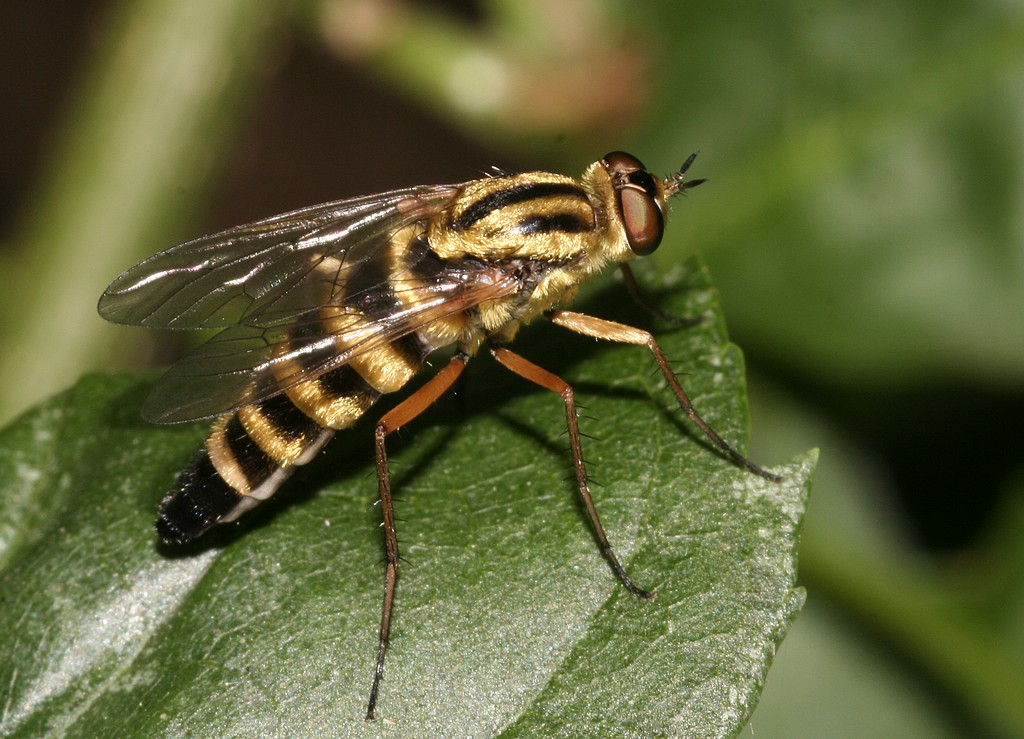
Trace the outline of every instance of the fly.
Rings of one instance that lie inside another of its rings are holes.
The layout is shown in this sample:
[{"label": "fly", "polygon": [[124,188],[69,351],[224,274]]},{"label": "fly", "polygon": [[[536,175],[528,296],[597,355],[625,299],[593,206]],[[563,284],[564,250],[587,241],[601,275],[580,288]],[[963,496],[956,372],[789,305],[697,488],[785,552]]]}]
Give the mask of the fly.
[{"label": "fly", "polygon": [[232,521],[273,495],[299,464],[309,463],[337,431],[352,426],[383,395],[400,390],[420,371],[431,352],[454,345],[452,359],[422,387],[380,417],[373,437],[386,552],[384,593],[375,668],[365,717],[375,716],[389,638],[399,559],[386,439],[421,414],[455,383],[471,358],[483,347],[506,369],[561,396],[565,410],[575,481],[604,556],[625,587],[640,598],[654,599],[628,577],[607,538],[592,499],[583,455],[573,387],[509,348],[521,326],[541,317],[587,337],[648,347],[682,411],[730,460],[774,482],[781,479],[752,463],[721,438],[696,412],[651,332],[565,309],[582,283],[613,262],[619,266],[631,295],[641,302],[627,261],[653,253],[663,239],[667,199],[705,181],[683,178],[696,155],[691,155],[676,173],[659,180],[629,153],[613,152],[588,167],[579,180],[547,172],[505,173],[456,185],[421,186],[313,206],[207,236],[168,249],[127,270],[108,287],[98,303],[101,316],[115,323],[170,329],[221,329],[216,335],[166,372],[143,405],[143,417],[158,424],[214,418],[209,436],[160,505],[155,531],[165,543],[189,542],[213,526]]}]

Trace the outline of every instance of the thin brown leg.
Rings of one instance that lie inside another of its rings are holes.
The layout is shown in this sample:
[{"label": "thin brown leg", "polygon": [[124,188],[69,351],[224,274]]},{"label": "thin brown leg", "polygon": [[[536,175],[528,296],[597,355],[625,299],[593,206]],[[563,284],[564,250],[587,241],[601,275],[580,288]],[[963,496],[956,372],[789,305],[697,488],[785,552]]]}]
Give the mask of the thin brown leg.
[{"label": "thin brown leg", "polygon": [[640,290],[635,278],[628,264],[620,263],[619,268],[629,295],[637,305],[650,314],[662,320],[677,326],[688,327],[696,326],[703,322],[704,316],[700,315],[692,317],[682,317],[666,312],[649,302]]},{"label": "thin brown leg", "polygon": [[697,413],[652,334],[641,329],[575,312],[560,310],[554,310],[547,315],[554,323],[589,337],[617,342],[647,346],[653,354],[666,381],[676,397],[681,409],[721,451],[735,462],[758,475],[774,482],[780,482],[782,478],[766,471],[746,458],[719,436]]},{"label": "thin brown leg", "polygon": [[460,351],[455,354],[447,365],[418,390],[382,417],[378,423],[375,433],[375,448],[380,500],[382,510],[386,560],[385,587],[379,636],[379,644],[374,677],[368,703],[366,719],[373,720],[381,681],[384,671],[384,660],[388,646],[399,556],[385,438],[420,415],[451,387],[462,373],[468,361],[468,355]]},{"label": "thin brown leg", "polygon": [[640,597],[650,600],[654,600],[655,594],[640,588],[633,583],[618,560],[607,538],[591,496],[587,473],[583,458],[577,410],[572,387],[557,376],[504,347],[492,347],[491,352],[500,363],[516,374],[542,387],[559,394],[564,402],[573,466],[578,489],[591,521],[600,546],[613,570],[628,590]]}]

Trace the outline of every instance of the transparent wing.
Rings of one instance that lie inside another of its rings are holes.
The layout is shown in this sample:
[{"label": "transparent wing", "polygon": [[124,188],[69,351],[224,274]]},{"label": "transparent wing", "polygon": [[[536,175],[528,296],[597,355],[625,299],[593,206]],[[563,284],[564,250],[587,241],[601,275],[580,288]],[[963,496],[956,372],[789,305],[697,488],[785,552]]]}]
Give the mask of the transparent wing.
[{"label": "transparent wing", "polygon": [[332,284],[344,285],[346,273],[379,250],[398,229],[424,219],[446,207],[460,185],[410,188],[308,207],[190,241],[161,252],[126,271],[111,284],[100,298],[98,309],[102,317],[115,323],[177,329],[222,328],[233,325],[272,326],[332,300],[338,294]]},{"label": "transparent wing", "polygon": [[[159,380],[143,408],[143,417],[156,423],[176,423],[207,418],[256,402],[340,367],[361,354],[417,330],[426,324],[486,302],[516,293],[520,284],[513,272],[479,263],[475,265],[462,265],[449,276],[440,275],[427,291],[421,287],[410,293],[401,309],[346,315],[341,305],[326,323],[320,311],[270,325],[236,325],[223,330],[167,371]],[[360,294],[371,301],[388,289],[393,297],[394,290],[384,285],[366,289]]]},{"label": "transparent wing", "polygon": [[420,265],[431,277],[403,288],[390,273],[390,261],[381,253],[401,230],[410,227],[410,240],[425,221],[446,207],[462,185],[411,188],[308,207],[184,243],[153,256],[125,272],[108,287],[97,306],[102,317],[117,323],[176,329],[222,329],[215,336],[169,370],[157,383],[143,409],[143,416],[154,422],[173,423],[207,418],[264,399],[344,365],[354,357],[417,330],[427,323],[517,291],[518,283],[512,273],[478,263]]}]

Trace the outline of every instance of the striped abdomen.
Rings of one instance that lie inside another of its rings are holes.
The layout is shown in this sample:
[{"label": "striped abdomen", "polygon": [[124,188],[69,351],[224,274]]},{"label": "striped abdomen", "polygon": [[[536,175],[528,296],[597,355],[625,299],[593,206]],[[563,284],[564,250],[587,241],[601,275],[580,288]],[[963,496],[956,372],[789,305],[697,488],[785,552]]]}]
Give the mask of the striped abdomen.
[{"label": "striped abdomen", "polygon": [[[172,491],[163,500],[156,526],[157,533],[166,542],[184,542],[196,537],[215,524],[229,522],[273,495],[297,466],[309,462],[337,430],[352,426],[383,394],[401,388],[421,367],[425,351],[415,333],[356,356],[348,364],[218,418],[205,444],[182,473]],[[331,317],[321,314],[318,320],[305,322],[308,331],[292,333],[291,347],[317,339],[330,329]],[[290,366],[300,359],[292,359],[280,366],[282,375],[301,371],[301,367]]]}]

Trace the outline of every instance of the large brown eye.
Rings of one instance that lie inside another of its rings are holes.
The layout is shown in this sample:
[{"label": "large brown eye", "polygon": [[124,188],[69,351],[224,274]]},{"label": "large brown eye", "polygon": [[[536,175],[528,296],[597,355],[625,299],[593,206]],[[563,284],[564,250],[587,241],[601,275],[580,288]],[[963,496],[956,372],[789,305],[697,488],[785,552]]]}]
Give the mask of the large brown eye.
[{"label": "large brown eye", "polygon": [[639,160],[626,153],[618,151],[607,154],[603,161],[611,179],[616,195],[616,201],[630,249],[638,256],[650,255],[660,244],[664,229],[664,217],[657,196],[658,190],[656,181]]},{"label": "large brown eye", "polygon": [[618,176],[628,176],[629,173],[637,171],[646,171],[644,165],[635,157],[627,153],[620,151],[613,151],[605,156],[602,160],[614,180]]},{"label": "large brown eye", "polygon": [[639,256],[649,255],[659,246],[663,235],[664,226],[663,215],[655,200],[644,192],[634,189],[623,189],[618,192],[618,201],[628,243],[632,251]]}]

